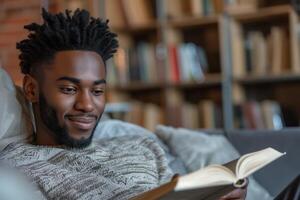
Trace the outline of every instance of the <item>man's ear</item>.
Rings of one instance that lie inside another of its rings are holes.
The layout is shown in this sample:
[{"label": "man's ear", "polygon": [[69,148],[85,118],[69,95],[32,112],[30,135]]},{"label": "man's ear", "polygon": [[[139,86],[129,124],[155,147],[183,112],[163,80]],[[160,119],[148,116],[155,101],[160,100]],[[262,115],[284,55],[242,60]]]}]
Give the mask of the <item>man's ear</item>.
[{"label": "man's ear", "polygon": [[26,99],[32,103],[34,103],[38,102],[39,96],[39,89],[38,82],[31,76],[27,74],[24,76],[23,83],[23,88]]}]

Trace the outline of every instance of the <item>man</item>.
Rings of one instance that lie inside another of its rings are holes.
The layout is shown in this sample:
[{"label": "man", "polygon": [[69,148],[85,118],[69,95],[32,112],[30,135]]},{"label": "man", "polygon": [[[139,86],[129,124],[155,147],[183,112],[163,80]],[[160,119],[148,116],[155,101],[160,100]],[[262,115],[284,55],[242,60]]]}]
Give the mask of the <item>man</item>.
[{"label": "man", "polygon": [[[30,32],[29,37],[16,45],[21,52],[20,57],[22,71],[25,75],[23,85],[24,93],[27,99],[32,103],[35,117],[36,128],[34,140],[27,143],[13,143],[7,146],[0,154],[0,161],[4,161],[18,168],[34,181],[39,189],[40,195],[48,199],[128,199],[171,180],[174,175],[168,166],[162,149],[154,140],[143,137],[121,137],[110,139],[104,139],[91,143],[95,127],[104,111],[105,101],[106,74],[105,61],[111,57],[118,47],[118,43],[115,34],[110,32],[107,23],[97,19],[91,18],[86,10],[76,10],[73,15],[68,11],[64,14],[60,13],[53,15],[43,9],[42,14],[44,22],[41,26],[35,23],[25,26]],[[246,188],[236,189],[221,199],[244,199],[246,194]]]}]

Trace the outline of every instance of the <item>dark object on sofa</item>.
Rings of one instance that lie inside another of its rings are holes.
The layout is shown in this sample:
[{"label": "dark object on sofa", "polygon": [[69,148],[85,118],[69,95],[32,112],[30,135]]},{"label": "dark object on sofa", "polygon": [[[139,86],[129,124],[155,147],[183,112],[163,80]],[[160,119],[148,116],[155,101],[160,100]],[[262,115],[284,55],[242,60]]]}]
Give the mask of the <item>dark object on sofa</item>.
[{"label": "dark object on sofa", "polygon": [[279,194],[292,180],[300,174],[300,128],[288,128],[277,131],[271,130],[249,131],[242,131],[238,130],[234,131],[229,131],[225,133],[228,138],[231,142],[241,154],[243,154],[258,150],[269,146],[274,148],[282,152],[286,152],[287,154],[281,158],[262,169],[254,174],[255,179],[269,191],[271,195],[275,196]]}]

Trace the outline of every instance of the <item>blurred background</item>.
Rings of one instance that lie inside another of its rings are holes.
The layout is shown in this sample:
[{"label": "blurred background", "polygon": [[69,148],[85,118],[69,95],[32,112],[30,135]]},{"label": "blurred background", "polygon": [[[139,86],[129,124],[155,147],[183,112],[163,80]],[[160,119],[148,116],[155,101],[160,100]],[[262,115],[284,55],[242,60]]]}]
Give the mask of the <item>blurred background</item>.
[{"label": "blurred background", "polygon": [[135,123],[152,130],[158,124],[172,125],[176,127],[235,130],[246,130],[279,129],[300,126],[300,95],[299,26],[297,1],[283,0],[0,0],[0,66],[7,70],[17,85],[22,85],[22,76],[20,72],[16,42],[26,38],[28,33],[23,29],[24,25],[34,22],[41,23],[41,6],[54,13],[70,9],[83,8],[89,10],[92,16],[108,19],[112,31],[119,35],[120,47],[115,57],[107,62],[107,71],[108,86],[106,111],[111,117]]}]

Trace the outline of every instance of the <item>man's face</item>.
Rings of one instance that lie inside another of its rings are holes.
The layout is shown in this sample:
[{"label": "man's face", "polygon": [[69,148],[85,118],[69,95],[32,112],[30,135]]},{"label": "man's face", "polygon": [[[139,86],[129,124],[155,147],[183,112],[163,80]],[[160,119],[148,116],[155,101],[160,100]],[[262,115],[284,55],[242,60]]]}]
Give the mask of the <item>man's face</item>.
[{"label": "man's face", "polygon": [[42,68],[42,80],[39,81],[39,99],[38,103],[39,111],[39,118],[42,128],[37,134],[42,131],[47,132],[54,140],[57,144],[61,144],[73,147],[83,147],[88,145],[91,141],[95,127],[104,110],[105,102],[105,66],[100,56],[94,52],[90,51],[62,51],[55,54],[53,61]]}]

